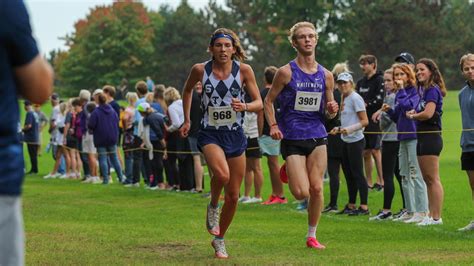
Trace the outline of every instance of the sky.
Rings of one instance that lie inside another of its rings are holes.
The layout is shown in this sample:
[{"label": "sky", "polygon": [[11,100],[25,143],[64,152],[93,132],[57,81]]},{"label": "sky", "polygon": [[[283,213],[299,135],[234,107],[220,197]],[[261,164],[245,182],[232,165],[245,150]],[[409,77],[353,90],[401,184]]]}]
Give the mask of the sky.
[{"label": "sky", "polygon": [[[94,6],[99,5],[110,4],[114,0],[24,0],[30,15],[30,22],[40,50],[42,54],[48,54],[51,50],[60,48],[65,49],[64,41],[59,39],[73,32],[75,22],[85,17]],[[142,1],[149,9],[157,10],[161,4],[168,4],[175,8],[180,2],[180,0],[144,0]],[[207,5],[208,0],[188,0],[189,5],[196,9],[202,8]]]}]

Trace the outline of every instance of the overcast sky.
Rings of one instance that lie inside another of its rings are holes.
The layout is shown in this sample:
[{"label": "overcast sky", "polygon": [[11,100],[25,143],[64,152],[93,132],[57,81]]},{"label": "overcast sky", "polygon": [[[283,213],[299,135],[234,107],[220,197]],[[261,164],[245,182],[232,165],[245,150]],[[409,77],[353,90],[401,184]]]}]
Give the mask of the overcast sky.
[{"label": "overcast sky", "polygon": [[[24,0],[29,11],[30,19],[41,53],[45,54],[54,49],[61,48],[65,49],[64,41],[58,39],[69,33],[72,33],[74,24],[77,20],[86,17],[90,9],[97,5],[111,4],[114,0]],[[180,2],[180,0],[144,0],[142,1],[149,9],[157,10],[160,5],[164,4],[168,4],[175,8]],[[193,8],[198,9],[206,6],[208,0],[188,0],[188,2]]]}]

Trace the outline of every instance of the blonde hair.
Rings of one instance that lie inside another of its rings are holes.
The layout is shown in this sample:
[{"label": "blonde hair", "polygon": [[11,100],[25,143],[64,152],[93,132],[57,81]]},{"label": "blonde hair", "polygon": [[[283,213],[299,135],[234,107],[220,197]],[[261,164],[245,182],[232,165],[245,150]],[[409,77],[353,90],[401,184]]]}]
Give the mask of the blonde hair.
[{"label": "blonde hair", "polygon": [[131,103],[131,105],[136,103],[138,99],[138,97],[137,93],[133,92],[128,92],[125,97],[126,97],[127,100],[130,105]]},{"label": "blonde hair", "polygon": [[342,73],[346,72],[348,73],[352,73],[352,70],[351,72],[348,65],[348,61],[343,62],[337,63],[336,63],[331,71],[333,75],[337,80],[337,76]]},{"label": "blonde hair", "polygon": [[84,89],[80,91],[79,95],[79,99],[85,101],[90,101],[91,95],[90,91]]},{"label": "blonde hair", "polygon": [[180,93],[179,92],[176,88],[172,87],[168,87],[165,91],[164,93],[164,97],[165,101],[169,107],[174,101],[181,99]]},{"label": "blonde hair", "polygon": [[463,66],[466,61],[474,61],[474,54],[470,53],[466,53],[468,54],[463,55],[460,60],[460,66],[462,72],[463,70]]},{"label": "blonde hair", "polygon": [[307,27],[312,29],[315,33],[316,39],[317,41],[319,38],[318,33],[317,33],[315,25],[313,23],[305,21],[301,22],[299,22],[295,24],[290,28],[288,36],[288,40],[292,45],[294,40],[295,41],[297,37],[296,35],[296,31],[301,28]]},{"label": "blonde hair", "polygon": [[145,97],[145,101],[150,104],[154,102],[154,93],[150,92],[148,93],[147,93]]},{"label": "blonde hair", "polygon": [[211,39],[208,50],[209,52],[211,47],[214,45],[216,35],[221,34],[229,35],[232,39],[232,44],[236,51],[232,56],[232,60],[236,59],[237,60],[242,62],[247,59],[246,53],[241,44],[241,42],[238,36],[232,30],[225,28],[219,28],[211,35]]},{"label": "blonde hair", "polygon": [[59,109],[61,114],[64,115],[66,114],[66,109],[67,105],[66,102],[63,102],[59,104]]}]

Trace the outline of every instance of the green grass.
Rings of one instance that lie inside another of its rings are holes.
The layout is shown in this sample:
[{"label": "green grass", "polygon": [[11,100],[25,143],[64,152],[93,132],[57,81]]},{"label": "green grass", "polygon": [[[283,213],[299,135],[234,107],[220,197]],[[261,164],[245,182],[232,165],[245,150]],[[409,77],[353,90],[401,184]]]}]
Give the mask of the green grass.
[{"label": "green grass", "polygon": [[[211,238],[205,228],[205,208],[208,201],[196,194],[155,191],[146,191],[142,188],[126,189],[115,183],[109,186],[95,185],[85,185],[73,180],[44,180],[40,178],[53,168],[51,154],[43,154],[40,158],[40,175],[27,177],[24,186],[23,202],[27,242],[26,251],[27,264],[57,265],[84,264],[104,265],[117,264],[245,264],[250,265],[273,264],[426,264],[474,264],[474,233],[460,233],[455,230],[468,223],[474,216],[474,211],[466,174],[460,170],[459,132],[443,133],[444,147],[441,157],[441,177],[445,192],[443,214],[444,226],[425,228],[391,222],[368,222],[367,217],[323,216],[318,229],[318,239],[328,247],[323,251],[309,250],[303,245],[307,227],[307,215],[296,211],[287,187],[285,191],[290,200],[289,204],[280,206],[240,205],[233,222],[226,236],[227,249],[231,257],[226,261],[215,261],[210,243]],[[460,129],[461,125],[456,92],[451,92],[445,100],[443,123],[445,129]],[[369,206],[373,214],[382,207],[383,193],[369,192]],[[339,200],[340,207],[348,200],[343,176]],[[270,183],[266,166],[265,172],[264,197],[270,194]],[[398,210],[401,204],[397,186],[393,209]],[[325,184],[325,197],[329,197],[328,184]],[[206,183],[208,189],[208,177]]]}]

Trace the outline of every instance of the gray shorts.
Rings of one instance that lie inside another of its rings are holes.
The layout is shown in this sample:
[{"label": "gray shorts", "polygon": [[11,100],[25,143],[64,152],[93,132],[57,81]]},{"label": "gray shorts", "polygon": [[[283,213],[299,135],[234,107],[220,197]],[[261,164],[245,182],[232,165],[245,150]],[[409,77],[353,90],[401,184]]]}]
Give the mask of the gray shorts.
[{"label": "gray shorts", "polygon": [[23,222],[21,208],[21,200],[19,196],[8,196],[0,195],[0,265],[24,265],[24,235]]}]

